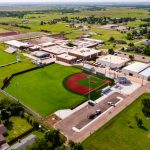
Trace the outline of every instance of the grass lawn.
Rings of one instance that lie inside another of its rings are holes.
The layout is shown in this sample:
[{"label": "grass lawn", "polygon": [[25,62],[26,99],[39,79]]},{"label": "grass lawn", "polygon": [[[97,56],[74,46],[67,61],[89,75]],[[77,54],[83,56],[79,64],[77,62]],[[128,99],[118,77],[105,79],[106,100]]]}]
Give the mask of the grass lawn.
[{"label": "grass lawn", "polygon": [[4,29],[5,28],[0,28],[0,33],[7,32],[9,31]]},{"label": "grass lawn", "polygon": [[[31,68],[36,66],[32,64],[30,59],[27,58],[21,54],[18,54],[20,57],[21,58],[21,62],[7,66],[4,67],[0,67],[0,88],[3,84],[3,80],[7,77],[9,77],[14,73],[15,73]],[[9,63],[17,61],[16,60],[16,58],[17,54],[13,54],[9,54],[3,51],[8,47],[6,45],[2,44],[0,44],[0,65],[4,65]]]},{"label": "grass lawn", "polygon": [[8,48],[7,47],[7,46],[3,44],[0,44],[0,65],[2,65],[10,63],[16,61],[16,55],[10,54],[9,54],[6,52],[3,51]]},{"label": "grass lawn", "polygon": [[[32,64],[30,59],[28,59],[22,56],[22,60],[21,58],[22,61],[18,63],[3,67],[0,68],[0,86],[4,85],[3,84],[3,80],[7,77],[9,77],[14,73],[15,73],[26,70],[30,68],[32,68],[36,66]],[[6,58],[7,60],[7,57]]]},{"label": "grass lawn", "polygon": [[[144,98],[150,98],[150,94],[148,93],[141,96],[132,104],[105,125],[83,142],[83,145],[86,150],[134,150],[146,150],[150,149],[150,120],[146,120],[142,112],[142,104],[141,100]],[[147,128],[147,131],[138,127],[135,120],[135,116],[137,113],[138,117],[142,119],[144,127]],[[133,128],[129,128],[128,123],[130,120],[130,124]]]},{"label": "grass lawn", "polygon": [[67,76],[80,72],[81,72],[81,70],[76,68],[71,67],[67,67],[56,64],[54,64],[31,72],[20,75],[14,78],[13,79],[10,84],[5,90],[14,96],[18,98],[22,102],[31,108],[44,117],[60,109],[70,108],[77,105],[85,100],[85,97],[71,92],[64,88],[63,81]]},{"label": "grass lawn", "polygon": [[19,117],[11,117],[10,119],[10,123],[11,122],[7,128],[7,130],[8,136],[6,138],[7,142],[10,141],[15,138],[29,130],[33,128],[32,127],[26,120]]},{"label": "grass lawn", "polygon": [[[96,88],[104,84],[104,81],[101,79],[94,77],[90,77],[90,87],[92,88]],[[89,87],[89,78],[85,78],[80,80],[79,79],[79,84],[83,85],[84,86]]]}]

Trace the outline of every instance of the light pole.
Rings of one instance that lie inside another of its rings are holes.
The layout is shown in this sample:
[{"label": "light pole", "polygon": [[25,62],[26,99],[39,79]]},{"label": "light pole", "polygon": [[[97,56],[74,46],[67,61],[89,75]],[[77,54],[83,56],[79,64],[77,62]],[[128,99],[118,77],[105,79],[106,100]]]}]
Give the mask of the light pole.
[{"label": "light pole", "polygon": [[88,76],[89,82],[89,93],[88,98],[90,101],[90,75]]}]

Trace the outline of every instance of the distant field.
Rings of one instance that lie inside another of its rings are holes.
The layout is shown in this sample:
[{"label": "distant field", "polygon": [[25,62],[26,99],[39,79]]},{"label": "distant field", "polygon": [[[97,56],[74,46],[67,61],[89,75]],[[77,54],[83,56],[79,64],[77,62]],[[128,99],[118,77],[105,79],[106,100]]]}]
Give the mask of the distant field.
[{"label": "distant field", "polygon": [[[64,17],[72,18],[73,17],[87,17],[93,15],[99,17],[110,17],[114,18],[129,17],[135,17],[138,19],[148,18],[149,17],[149,13],[148,10],[144,9],[139,9],[121,8],[113,8],[109,7],[105,10],[95,11],[91,11],[83,10],[79,13],[64,13],[54,12],[43,14],[29,14],[25,15],[23,19],[21,19],[14,17],[0,17],[0,22],[8,22],[9,24],[13,23],[17,23],[21,25],[21,21],[24,19],[25,19],[29,20],[29,24],[23,24],[23,25],[31,27],[31,29],[27,29],[15,27],[13,27],[9,25],[8,26],[0,25],[0,28],[4,28],[7,30],[15,30],[21,32],[38,31],[45,30],[52,31],[52,33],[66,32],[66,31],[71,33],[65,36],[68,38],[73,39],[80,36],[80,30],[78,29],[76,30],[72,28],[65,26],[68,24],[62,22],[57,24],[51,25],[46,24],[41,26],[40,23],[42,21],[48,22],[54,19],[58,19]],[[135,21],[135,23],[133,22],[129,23],[129,25],[137,27],[138,25],[138,21]]]},{"label": "distant field", "polygon": [[5,90],[14,96],[18,98],[22,102],[37,112],[41,115],[45,117],[56,111],[60,109],[70,108],[77,105],[85,100],[85,97],[71,92],[64,88],[63,82],[64,78],[65,78],[70,75],[75,73],[82,72],[80,71],[82,70],[71,67],[67,67],[55,64],[31,72],[20,75],[14,78],[13,79],[10,84]]},{"label": "distant field", "polygon": [[120,8],[116,7],[118,8],[107,8],[106,10],[96,11],[83,11],[79,14],[81,15],[90,16],[88,15],[93,15],[102,17],[102,16],[115,18],[116,16],[116,18],[127,17],[135,17],[140,19],[149,17],[149,12],[145,9],[136,9],[124,8]]},{"label": "distant field", "polygon": [[[146,150],[150,149],[150,143],[149,145],[150,139],[150,121],[145,118],[141,110],[142,110],[142,105],[141,100],[144,98],[150,98],[150,94],[148,93],[141,96],[132,104],[123,111],[118,115],[106,124],[87,139],[83,142],[83,147],[87,150]],[[137,113],[138,117],[142,119],[144,127],[148,130],[146,132],[144,129],[138,128],[135,120],[135,116]],[[133,128],[128,127],[128,122],[130,122],[130,123]]]}]

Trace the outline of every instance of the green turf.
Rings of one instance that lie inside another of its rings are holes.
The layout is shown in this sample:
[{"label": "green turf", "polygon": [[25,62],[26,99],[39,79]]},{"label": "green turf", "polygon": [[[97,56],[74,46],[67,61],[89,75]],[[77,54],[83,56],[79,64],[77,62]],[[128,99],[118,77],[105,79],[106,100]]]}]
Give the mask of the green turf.
[{"label": "green turf", "polygon": [[[85,78],[78,81],[79,83],[80,84],[84,86],[89,87],[90,86],[92,88],[96,88],[104,84],[104,81],[101,79],[94,77],[90,77],[90,80],[89,78]],[[90,83],[89,84],[89,82],[90,82]]]},{"label": "green turf", "polygon": [[6,89],[7,92],[18,98],[25,104],[37,112],[44,117],[58,110],[58,109],[62,109],[74,107],[76,105],[77,105],[85,100],[85,97],[74,93],[69,91],[65,88],[64,89],[63,81],[67,76],[80,72],[81,72],[81,70],[76,68],[71,67],[67,67],[55,64],[54,64],[44,68],[20,75],[14,78],[13,79],[10,84]]},{"label": "green turf", "polygon": [[[83,142],[83,147],[84,145],[85,150],[146,150],[150,149],[150,120],[147,120],[144,116],[141,110],[142,109],[142,105],[141,100],[144,98],[150,98],[150,94],[147,93],[138,98],[137,100],[109,122]],[[145,131],[144,129],[138,128],[135,119],[135,115],[138,114],[136,115],[143,120],[144,127],[149,131]],[[128,123],[130,120],[130,124],[133,128],[129,128]]]}]

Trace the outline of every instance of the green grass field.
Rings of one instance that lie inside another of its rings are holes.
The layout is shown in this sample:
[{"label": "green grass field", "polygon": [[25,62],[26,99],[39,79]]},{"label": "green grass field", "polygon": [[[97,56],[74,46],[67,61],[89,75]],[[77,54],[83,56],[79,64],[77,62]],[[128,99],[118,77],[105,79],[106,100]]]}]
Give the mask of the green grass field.
[{"label": "green grass field", "polygon": [[0,28],[0,33],[7,32],[9,31],[3,28]]},{"label": "green grass field", "polygon": [[7,46],[3,44],[0,44],[0,65],[2,65],[10,63],[16,61],[16,56],[11,54],[9,54],[3,51],[8,48],[7,47]]},{"label": "green grass field", "polygon": [[20,75],[12,79],[10,84],[5,90],[11,94],[19,99],[19,100],[44,117],[60,109],[70,108],[77,105],[85,100],[85,97],[71,92],[64,88],[63,82],[64,78],[65,78],[70,75],[76,73],[81,72],[81,70],[76,68],[71,67],[67,67],[55,64],[39,69],[31,72]]},{"label": "green grass field", "polygon": [[[25,57],[21,54],[18,54],[20,56],[21,62],[7,66],[3,67],[0,67],[0,88],[3,84],[3,80],[7,77],[9,77],[14,73],[15,73],[26,70],[30,68],[32,68],[36,66],[32,64],[30,59],[29,59]],[[16,60],[16,58],[17,54],[13,54],[9,54],[3,51],[8,47],[6,45],[0,44],[0,65],[5,65],[9,63],[17,61]]]},{"label": "green grass field", "polygon": [[6,138],[7,142],[8,142],[24,133],[29,130],[33,128],[32,127],[26,120],[19,117],[11,117],[10,120],[9,127],[8,125],[7,130],[8,136]]},{"label": "green grass field", "polygon": [[[83,147],[84,145],[85,150],[146,150],[150,149],[150,120],[146,119],[142,112],[142,104],[141,100],[144,98],[150,98],[150,94],[148,93],[147,93],[138,98],[135,102],[128,107],[118,115],[101,128],[83,142]],[[142,119],[144,127],[149,131],[147,131],[138,127],[135,120],[135,115],[139,115],[137,116]],[[130,124],[133,128],[128,127],[128,122],[130,122]]]},{"label": "green grass field", "polygon": [[90,87],[93,88],[97,88],[102,85],[104,84],[104,80],[100,79],[101,78],[93,77],[93,76],[89,78],[91,79],[87,78],[86,78],[79,80],[79,84],[83,85],[84,86],[89,87],[89,79],[90,81]]}]

